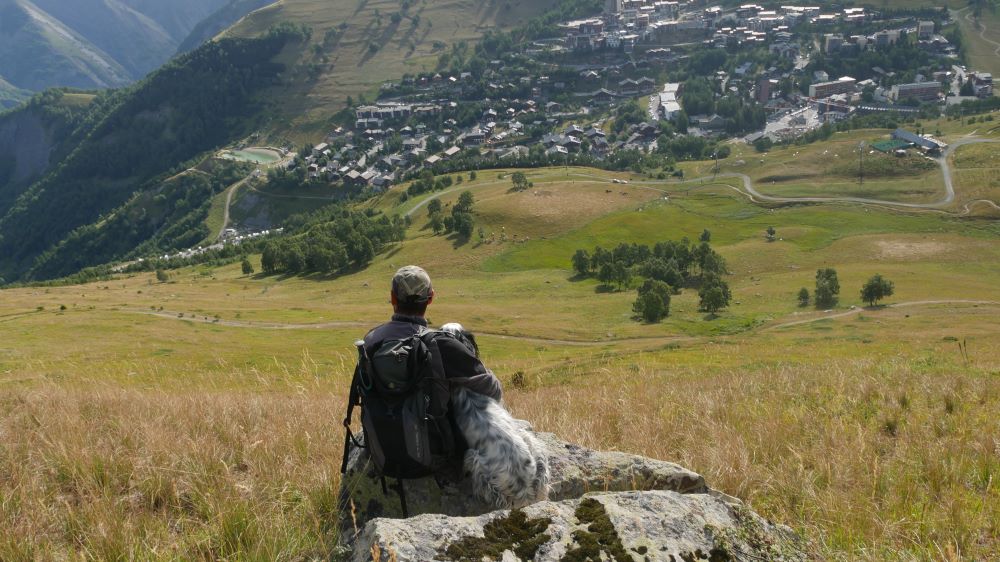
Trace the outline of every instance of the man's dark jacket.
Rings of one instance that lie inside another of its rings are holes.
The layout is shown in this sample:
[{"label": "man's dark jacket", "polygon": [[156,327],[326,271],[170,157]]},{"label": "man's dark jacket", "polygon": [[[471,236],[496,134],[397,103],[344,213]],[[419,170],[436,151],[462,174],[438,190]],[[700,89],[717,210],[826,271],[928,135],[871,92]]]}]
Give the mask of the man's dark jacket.
[{"label": "man's dark jacket", "polygon": [[[457,339],[448,337],[437,338],[446,377],[453,387],[463,387],[471,391],[491,397],[497,400],[502,399],[502,387],[495,375],[482,363],[473,350]],[[389,322],[373,329],[364,338],[366,354],[372,358],[378,345],[387,340],[403,340],[427,329],[428,323],[424,318],[399,314],[394,314]]]}]

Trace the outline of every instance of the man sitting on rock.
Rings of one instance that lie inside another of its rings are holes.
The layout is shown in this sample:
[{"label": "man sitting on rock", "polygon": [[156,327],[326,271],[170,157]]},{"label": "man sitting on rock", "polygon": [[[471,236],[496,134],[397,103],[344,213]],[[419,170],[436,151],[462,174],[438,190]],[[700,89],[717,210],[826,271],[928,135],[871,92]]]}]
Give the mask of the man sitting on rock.
[{"label": "man sitting on rock", "polygon": [[402,480],[442,473],[461,459],[464,477],[470,479],[474,495],[495,507],[520,507],[548,497],[549,470],[546,450],[530,431],[529,423],[514,419],[501,404],[502,392],[499,380],[481,363],[474,337],[459,324],[449,324],[437,331],[429,330],[425,314],[435,296],[429,276],[421,267],[407,266],[398,270],[393,278],[390,296],[394,311],[391,321],[370,331],[359,345],[361,367],[353,385],[351,404],[361,404],[369,452],[382,475],[400,479],[398,490],[406,512]]}]

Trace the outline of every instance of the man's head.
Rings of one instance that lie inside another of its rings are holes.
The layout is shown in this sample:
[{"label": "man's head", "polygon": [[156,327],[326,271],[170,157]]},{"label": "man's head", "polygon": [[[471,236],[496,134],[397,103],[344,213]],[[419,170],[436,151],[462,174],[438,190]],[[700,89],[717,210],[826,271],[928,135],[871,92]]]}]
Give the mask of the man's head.
[{"label": "man's head", "polygon": [[417,266],[410,265],[401,268],[397,271],[392,280],[391,301],[395,312],[412,316],[424,316],[427,306],[433,301],[434,293],[430,278],[426,271]]}]

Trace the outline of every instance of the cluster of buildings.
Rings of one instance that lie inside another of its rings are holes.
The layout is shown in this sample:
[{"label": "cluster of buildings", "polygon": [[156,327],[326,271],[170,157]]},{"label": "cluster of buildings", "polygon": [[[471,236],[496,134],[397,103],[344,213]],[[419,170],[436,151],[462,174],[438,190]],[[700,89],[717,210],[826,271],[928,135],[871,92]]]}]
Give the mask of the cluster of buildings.
[{"label": "cluster of buildings", "polygon": [[[653,76],[690,54],[692,49],[709,49],[754,43],[766,46],[770,53],[794,64],[771,61],[765,65],[749,62],[714,73],[717,95],[741,96],[759,102],[771,117],[761,134],[779,139],[784,134],[794,136],[863,108],[875,110],[903,100],[940,101],[947,84],[969,79],[976,95],[992,96],[994,82],[989,74],[926,70],[911,83],[899,83],[893,72],[874,67],[867,81],[848,76],[832,78],[822,71],[814,72],[806,97],[787,85],[797,83],[809,61],[803,55],[813,41],[800,44],[792,29],[799,24],[873,23],[880,16],[863,8],[816,6],[765,7],[755,4],[723,8],[692,0],[607,0],[603,16],[562,23],[563,40],[535,42],[520,54],[489,62],[482,72],[437,73],[406,77],[399,83],[384,86],[380,102],[356,107],[353,131],[338,130],[304,159],[310,177],[381,190],[423,168],[449,169],[448,161],[471,158],[515,159],[587,153],[600,159],[620,149],[653,150],[661,131],[657,120],[675,121],[682,112],[682,83],[667,83],[660,88]],[[919,21],[910,27],[884,30],[870,35],[820,34],[818,48],[831,56],[893,45],[905,36],[917,37],[922,48],[939,50],[948,41],[936,34],[935,21]],[[590,111],[644,96],[649,99],[649,118],[612,136],[604,132],[604,120],[587,117]],[[607,56],[607,64],[581,64],[570,69],[532,56],[532,49],[546,44],[571,50],[620,49],[633,54],[627,57]],[[728,122],[718,115],[688,115],[688,134],[709,136],[724,135]],[[686,33],[695,37],[692,48],[651,44]],[[565,126],[576,120],[592,124]]]},{"label": "cluster of buildings", "polygon": [[649,0],[606,0],[603,16],[562,23],[566,47],[575,50],[620,49],[630,52],[641,43],[667,43],[691,38],[692,31],[712,35],[712,41],[719,47],[731,42],[738,44],[763,43],[769,34],[780,33],[790,34],[790,28],[802,23],[825,25],[844,23],[860,24],[874,19],[874,14],[861,7],[853,7],[830,9],[819,6],[785,6],[769,9],[757,4],[747,4],[732,8],[717,6],[700,8],[703,3],[695,0],[675,1]]},{"label": "cluster of buildings", "polygon": [[657,105],[655,113],[657,117],[665,120],[672,121],[679,115],[682,110],[679,100],[681,88],[681,84],[677,83],[665,83],[662,93],[658,94]]},{"label": "cluster of buildings", "polygon": [[972,85],[973,95],[978,98],[987,98],[992,97],[994,90],[994,80],[991,73],[981,72],[973,72],[968,75],[968,78]]},{"label": "cluster of buildings", "polygon": [[412,116],[431,116],[440,114],[442,106],[434,104],[417,105],[404,103],[378,103],[380,104],[360,106],[356,110],[356,121],[355,128],[360,130],[369,129],[381,129],[386,121],[406,119]]}]

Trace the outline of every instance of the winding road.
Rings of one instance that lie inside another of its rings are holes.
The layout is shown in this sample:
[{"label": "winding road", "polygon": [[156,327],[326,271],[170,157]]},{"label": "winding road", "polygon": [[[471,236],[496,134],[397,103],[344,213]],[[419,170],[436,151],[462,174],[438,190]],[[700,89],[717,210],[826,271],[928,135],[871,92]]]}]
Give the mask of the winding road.
[{"label": "winding road", "polygon": [[[1000,58],[1000,42],[995,41],[987,37],[986,34],[991,30],[970,12],[964,15],[967,22],[980,31],[980,39],[996,47],[993,53]],[[953,18],[962,12],[968,11],[971,7],[967,7],[953,12]]]},{"label": "winding road", "polygon": [[[945,192],[944,197],[938,201],[927,203],[913,203],[846,196],[840,197],[782,197],[765,195],[754,188],[752,179],[747,174],[733,173],[725,173],[710,177],[697,178],[676,184],[704,181],[708,179],[727,178],[737,178],[743,181],[743,192],[752,202],[787,203],[856,203],[910,209],[940,209],[954,203],[956,196],[954,185],[953,172],[948,161],[949,157],[960,147],[974,144],[991,143],[1000,143],[998,140],[967,137],[951,143],[941,156],[935,159],[941,169],[944,180]],[[987,200],[981,200],[985,202],[997,206],[994,202]],[[652,182],[637,182],[643,184],[647,184]],[[968,204],[977,202],[973,201]]]},{"label": "winding road", "polygon": [[252,176],[251,175],[235,183],[227,189],[227,193],[224,208],[224,214],[223,221],[217,236],[216,240],[222,240],[226,229],[228,228],[230,221],[230,209],[233,197],[236,191],[250,180]]},{"label": "winding road", "polygon": [[[294,159],[294,154],[290,154],[275,163],[259,165],[256,170],[246,177],[227,188],[226,200],[224,206],[224,212],[222,225],[219,230],[216,240],[221,241],[226,230],[230,223],[230,211],[233,197],[238,190],[252,179],[254,179],[256,175],[262,168],[270,168],[278,166],[284,166]],[[257,190],[251,186],[254,191],[258,191]]]},{"label": "winding road", "polygon": [[[1000,143],[1000,140],[971,137],[965,137],[950,144],[943,154],[935,159],[942,171],[945,190],[944,197],[937,201],[926,203],[913,203],[847,196],[835,197],[782,197],[765,195],[755,188],[751,177],[745,174],[731,172],[678,181],[631,181],[628,186],[655,191],[669,196],[669,191],[654,186],[674,186],[690,184],[702,184],[707,181],[734,178],[742,181],[742,189],[727,184],[723,184],[744,196],[754,203],[773,203],[786,204],[809,203],[853,203],[901,209],[922,210],[930,210],[948,213],[943,209],[955,202],[956,196],[953,172],[948,160],[958,148],[975,144]],[[494,181],[470,186],[458,186],[437,193],[421,202],[404,214],[411,216],[431,201],[455,192],[472,188],[489,187],[509,182],[503,181]],[[961,214],[968,214],[972,205],[981,203],[1000,210],[1000,205],[990,200],[983,199],[966,202]],[[574,173],[573,176],[590,179],[596,183],[614,183],[609,179],[597,175]]]}]

